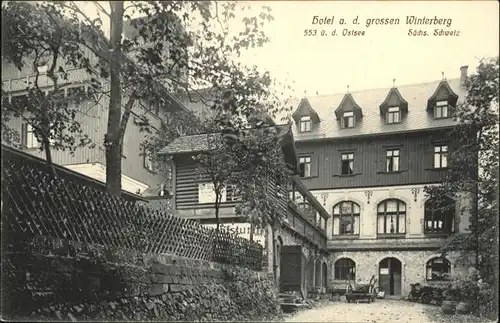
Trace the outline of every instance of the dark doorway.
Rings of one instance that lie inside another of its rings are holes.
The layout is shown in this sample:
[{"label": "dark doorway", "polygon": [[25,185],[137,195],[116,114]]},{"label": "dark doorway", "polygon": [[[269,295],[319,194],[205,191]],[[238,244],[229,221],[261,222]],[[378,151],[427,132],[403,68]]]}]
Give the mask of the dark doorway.
[{"label": "dark doorway", "polygon": [[401,295],[402,266],[401,262],[397,259],[392,257],[383,259],[379,264],[379,287],[388,295]]},{"label": "dark doorway", "polygon": [[327,280],[328,276],[327,271],[327,265],[328,264],[324,263],[322,265],[323,285],[323,287],[326,293],[327,287]]},{"label": "dark doorway", "polygon": [[311,255],[309,258],[307,266],[307,287],[309,291],[309,288],[314,287],[314,274],[315,276],[314,267],[314,261]]},{"label": "dark doorway", "polygon": [[284,245],[286,246],[281,246],[280,255],[280,292],[293,291],[301,291],[304,284],[304,261],[302,253],[302,246],[288,246]]},{"label": "dark doorway", "polygon": [[314,287],[316,287],[320,288],[322,284],[321,283],[321,277],[322,279],[321,271],[321,263],[319,259],[318,258],[315,262],[315,274]]}]

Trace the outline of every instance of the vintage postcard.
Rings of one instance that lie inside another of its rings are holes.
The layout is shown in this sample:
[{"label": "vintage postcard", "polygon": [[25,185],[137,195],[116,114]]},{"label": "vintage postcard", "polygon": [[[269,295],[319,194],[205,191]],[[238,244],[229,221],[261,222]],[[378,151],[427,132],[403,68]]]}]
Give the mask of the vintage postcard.
[{"label": "vintage postcard", "polygon": [[75,321],[270,322],[473,322],[498,321],[499,245],[498,185],[499,111],[499,2],[493,1],[303,1],[2,1],[2,258],[1,316],[4,321]]}]

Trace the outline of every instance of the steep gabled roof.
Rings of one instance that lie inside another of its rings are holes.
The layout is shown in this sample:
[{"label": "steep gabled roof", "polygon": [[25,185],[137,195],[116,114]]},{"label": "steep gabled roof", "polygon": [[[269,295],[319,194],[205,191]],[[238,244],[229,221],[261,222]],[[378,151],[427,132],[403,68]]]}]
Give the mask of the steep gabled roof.
[{"label": "steep gabled roof", "polygon": [[449,84],[447,80],[444,80],[439,83],[431,97],[428,100],[427,109],[432,109],[437,101],[443,100],[447,100],[451,106],[455,106],[457,102],[458,98],[458,96],[452,89]]},{"label": "steep gabled roof", "polygon": [[[157,154],[160,155],[167,155],[190,154],[203,152],[209,150],[209,141],[217,136],[223,135],[220,133],[210,133],[206,134],[202,134],[178,137],[168,145],[160,150]],[[278,125],[272,126],[278,131],[277,135],[288,163],[293,169],[293,171],[298,171],[298,159],[295,147],[295,142],[290,124]]]},{"label": "steep gabled roof", "polygon": [[[408,104],[408,112],[406,117],[401,123],[388,125],[381,120],[379,108],[386,98],[390,88],[373,89],[351,92],[356,103],[363,108],[363,121],[356,124],[357,127],[342,129],[334,114],[335,110],[344,99],[346,93],[306,97],[322,121],[308,133],[300,133],[295,125],[293,128],[294,136],[297,141],[325,138],[346,138],[354,136],[408,132],[447,127],[457,125],[453,118],[435,119],[426,109],[429,100],[435,93],[440,81],[431,82],[399,86],[398,91]],[[460,86],[460,79],[449,79],[447,83],[451,89],[462,97],[464,93]],[[301,99],[296,99],[289,104],[298,106]],[[279,115],[275,120],[279,120]]]},{"label": "steep gabled roof", "polygon": [[385,114],[387,111],[389,107],[395,106],[399,106],[402,111],[407,112],[408,110],[408,102],[404,99],[399,91],[395,86],[394,88],[390,89],[390,90],[385,99],[381,104],[379,108],[381,114]]},{"label": "steep gabled roof", "polygon": [[[206,133],[204,134],[182,136],[175,139],[168,145],[160,150],[157,154],[162,155],[173,155],[185,153],[193,153],[205,151],[209,149],[208,142],[214,139],[218,136],[223,135],[220,133]],[[274,126],[278,132],[278,136],[282,138],[288,135],[293,135],[290,129],[289,125],[280,125]]]},{"label": "steep gabled roof", "polygon": [[349,93],[345,94],[342,100],[337,108],[334,113],[335,113],[336,119],[339,120],[342,116],[343,112],[352,111],[355,113],[357,119],[359,119],[363,117],[362,109],[361,108],[356,102],[351,94],[352,93]]},{"label": "steep gabled roof", "polygon": [[311,120],[315,123],[317,123],[320,121],[319,117],[317,113],[311,106],[307,98],[303,98],[300,102],[296,110],[295,111],[292,115],[292,117],[297,124],[299,122],[301,117],[306,116],[311,116]]}]

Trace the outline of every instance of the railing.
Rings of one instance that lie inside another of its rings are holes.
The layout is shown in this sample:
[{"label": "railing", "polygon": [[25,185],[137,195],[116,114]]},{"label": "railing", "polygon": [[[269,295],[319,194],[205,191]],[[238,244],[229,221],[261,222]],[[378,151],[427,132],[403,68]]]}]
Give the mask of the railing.
[{"label": "railing", "polygon": [[85,185],[77,184],[60,177],[56,177],[50,172],[30,166],[18,161],[3,160],[2,177],[2,224],[13,244],[18,239],[29,239],[39,236],[47,236],[90,244],[96,244],[113,247],[137,250],[141,252],[158,254],[167,253],[185,257],[247,267],[257,270],[262,269],[262,257],[263,251],[260,245],[225,231],[217,231],[203,227],[196,223],[123,200]]},{"label": "railing", "polygon": [[324,231],[324,229],[321,225],[321,221],[318,221],[317,218],[318,218],[317,213],[318,213],[311,204],[306,203],[304,207],[303,197],[300,197],[295,199],[291,198],[289,200],[296,208],[301,213],[316,226],[320,229]]},{"label": "railing", "polygon": [[295,230],[295,231],[308,238],[322,248],[326,248],[326,243],[327,241],[326,234],[311,218],[307,218],[302,211],[292,199],[290,199],[288,204],[287,219],[286,223]]},{"label": "railing", "polygon": [[[7,79],[2,81],[2,89],[7,92],[26,91],[27,88],[33,87],[35,82],[36,76],[34,75],[27,76]],[[55,73],[58,77],[58,84],[61,85],[72,83],[82,83],[90,81],[91,75],[84,69],[70,69],[66,71],[68,76],[67,79],[64,79],[61,73]],[[39,75],[38,82],[39,87],[49,87],[54,85],[52,81],[45,73]]]}]

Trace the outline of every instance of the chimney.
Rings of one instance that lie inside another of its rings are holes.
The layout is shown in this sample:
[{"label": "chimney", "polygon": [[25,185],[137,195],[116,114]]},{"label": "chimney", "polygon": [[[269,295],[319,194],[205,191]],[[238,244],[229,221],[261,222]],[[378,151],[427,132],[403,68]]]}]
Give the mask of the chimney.
[{"label": "chimney", "polygon": [[468,66],[462,66],[460,69],[460,85],[463,86],[465,85],[465,82],[467,78]]}]

